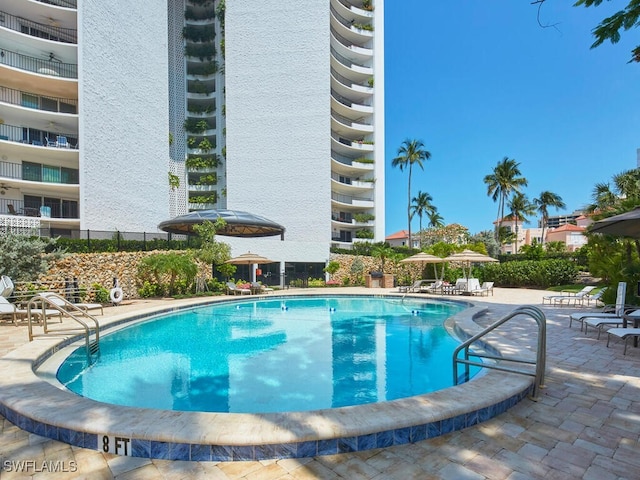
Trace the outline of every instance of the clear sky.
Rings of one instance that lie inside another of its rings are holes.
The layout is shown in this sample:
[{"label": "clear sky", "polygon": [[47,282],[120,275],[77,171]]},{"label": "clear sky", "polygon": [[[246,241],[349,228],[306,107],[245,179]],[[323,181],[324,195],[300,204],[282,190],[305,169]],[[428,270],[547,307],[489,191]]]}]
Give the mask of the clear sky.
[{"label": "clear sky", "polygon": [[[386,0],[385,5],[386,211],[386,234],[407,228],[407,172],[390,166],[403,139],[420,139],[431,154],[431,160],[413,170],[411,193],[428,192],[446,224],[458,223],[469,228],[471,234],[493,229],[499,207],[488,195],[483,180],[505,156],[516,160],[529,185],[523,191],[531,200],[547,189],[561,196],[568,208],[561,212],[551,209],[550,214],[569,213],[590,203],[594,186],[600,182],[610,182],[613,175],[637,167],[636,149],[640,148],[640,63],[628,64],[632,48],[640,43],[640,28],[625,32],[617,45],[606,43],[593,50],[591,30],[604,18],[627,5],[628,0],[613,0],[595,8],[573,7],[573,0],[547,0],[540,11],[540,23],[556,26],[543,29],[538,23],[538,8],[528,0]],[[418,231],[418,217],[412,222],[412,231]],[[529,218],[535,227],[537,218]]]}]

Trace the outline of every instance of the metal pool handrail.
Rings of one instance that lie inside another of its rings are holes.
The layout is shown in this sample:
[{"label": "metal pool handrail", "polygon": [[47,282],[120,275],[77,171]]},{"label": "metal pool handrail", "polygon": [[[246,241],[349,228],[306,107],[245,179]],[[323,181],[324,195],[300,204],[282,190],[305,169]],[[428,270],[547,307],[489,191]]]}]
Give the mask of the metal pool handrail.
[{"label": "metal pool handrail", "polygon": [[[91,363],[92,354],[99,353],[99,324],[97,319],[86,311],[57,294],[49,292],[46,295],[38,294],[31,298],[27,304],[27,311],[29,340],[32,341],[34,336],[32,322],[32,308],[38,308],[38,305],[42,310],[42,322],[44,335],[51,333],[73,334],[79,331],[84,331],[87,359]],[[49,329],[47,321],[46,309],[54,309],[78,323],[81,327],[73,328],[63,328]],[[81,317],[85,317],[94,323],[95,341],[90,340],[92,327]]]},{"label": "metal pool handrail", "polygon": [[[453,357],[453,377],[454,385],[459,384],[458,371],[458,363],[465,364],[464,382],[469,380],[469,366],[475,366],[531,376],[535,379],[531,397],[537,400],[539,389],[543,387],[546,363],[546,318],[544,314],[539,308],[532,306],[521,306],[503,318],[490,325],[480,332],[465,341],[454,350]],[[528,359],[476,352],[472,354],[468,353],[470,346],[506,322],[520,315],[525,315],[534,319],[538,326],[538,336],[536,357],[535,361]],[[511,362],[531,365],[536,364],[535,373],[510,366],[501,365],[500,362]],[[470,360],[469,356],[497,361],[491,364]],[[459,353],[464,350],[464,358],[458,358]]]}]

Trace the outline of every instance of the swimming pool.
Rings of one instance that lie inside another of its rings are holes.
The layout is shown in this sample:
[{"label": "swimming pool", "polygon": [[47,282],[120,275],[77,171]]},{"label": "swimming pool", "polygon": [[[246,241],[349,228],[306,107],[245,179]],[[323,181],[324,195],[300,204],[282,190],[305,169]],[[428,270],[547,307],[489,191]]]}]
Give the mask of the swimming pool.
[{"label": "swimming pool", "polygon": [[169,410],[235,413],[259,413],[314,410],[359,405],[410,397],[452,386],[452,351],[460,343],[444,329],[444,320],[469,306],[465,304],[414,299],[329,296],[304,298],[245,300],[195,308],[156,317],[101,337],[99,359],[89,366],[84,348],[76,349],[58,369],[57,378],[65,387],[78,394],[104,403]]},{"label": "swimming pool", "polygon": [[[75,394],[64,388],[53,378],[61,361],[69,355],[67,349],[84,342],[82,335],[65,337],[47,336],[23,345],[0,358],[0,415],[23,430],[72,445],[118,455],[175,460],[219,461],[299,458],[360,451],[417,442],[478,424],[504,412],[522,400],[532,389],[532,380],[525,376],[490,369],[467,383],[427,394],[390,401],[312,411],[255,414],[173,411],[125,406],[97,402]],[[226,303],[228,298],[140,302],[136,305],[115,308],[99,321],[104,333],[156,315],[190,308],[197,304]],[[474,319],[488,311],[486,306],[465,302],[468,307],[450,318],[453,330],[466,338],[481,331]],[[496,349],[526,354],[526,350],[511,342],[499,341],[493,345]],[[276,298],[288,301],[300,292],[279,292]],[[386,293],[383,297],[401,299],[403,295]],[[304,296],[314,296],[317,292],[310,290]]]}]

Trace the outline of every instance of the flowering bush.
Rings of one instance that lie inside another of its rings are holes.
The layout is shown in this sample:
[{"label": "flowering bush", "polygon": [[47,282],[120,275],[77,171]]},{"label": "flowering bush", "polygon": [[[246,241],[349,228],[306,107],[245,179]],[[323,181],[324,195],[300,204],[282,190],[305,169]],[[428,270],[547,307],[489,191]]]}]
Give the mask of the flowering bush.
[{"label": "flowering bush", "polygon": [[329,287],[341,286],[342,283],[340,281],[336,280],[330,280],[326,281],[326,286]]}]

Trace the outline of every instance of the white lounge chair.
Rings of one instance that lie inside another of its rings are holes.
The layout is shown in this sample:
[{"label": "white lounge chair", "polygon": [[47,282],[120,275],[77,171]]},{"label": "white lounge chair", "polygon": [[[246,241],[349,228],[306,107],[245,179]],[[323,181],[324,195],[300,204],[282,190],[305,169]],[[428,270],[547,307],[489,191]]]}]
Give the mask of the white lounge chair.
[{"label": "white lounge chair", "polygon": [[493,290],[494,282],[483,282],[479,288],[470,291],[474,295],[488,296],[490,292],[493,297]]},{"label": "white lounge chair", "polygon": [[241,288],[237,286],[237,285],[230,281],[226,283],[228,294],[234,293],[232,294],[237,295],[251,294],[251,290],[249,289]]},{"label": "white lounge chair", "polygon": [[625,308],[626,282],[619,282],[617,289],[616,302],[615,306],[611,305],[605,305],[601,311],[573,313],[569,316],[570,319],[569,328],[574,321],[579,322],[583,330],[585,319],[611,319],[620,318],[624,314]]},{"label": "white lounge chair", "polygon": [[[0,316],[11,316],[13,324],[17,324],[17,320],[20,319],[27,318],[30,310],[17,308],[14,304],[10,303],[4,296],[0,296]],[[62,321],[62,313],[55,309],[47,309],[31,308],[30,311],[32,316],[37,317],[39,322],[43,321],[45,316],[48,317],[53,317],[58,316],[61,323]]]},{"label": "white lounge chair", "polygon": [[548,295],[543,297],[543,304],[547,303],[556,305],[566,303],[567,305],[573,302],[574,306],[576,303],[576,301],[580,301],[593,290],[597,287],[595,286],[584,286],[583,289],[575,293],[567,292],[563,294],[559,295]]},{"label": "white lounge chair", "polygon": [[442,280],[438,280],[433,283],[424,287],[422,287],[420,291],[426,293],[440,293],[442,289],[443,282]]},{"label": "white lounge chair", "polygon": [[604,327],[618,327],[624,325],[628,321],[622,316],[640,318],[640,309],[625,313],[623,312],[620,316],[605,318],[588,318],[584,320],[584,329],[586,334],[589,326],[596,328],[598,332],[597,339],[599,339]]},{"label": "white lounge chair", "polygon": [[252,282],[251,285],[251,289],[256,293],[270,293],[274,291],[274,289],[263,285],[258,282]]},{"label": "white lounge chair", "polygon": [[77,303],[69,302],[59,295],[53,292],[44,292],[39,294],[48,299],[51,303],[56,305],[64,309],[73,308],[69,306],[72,305],[84,311],[100,309],[100,314],[103,314],[103,305],[99,303]]}]

